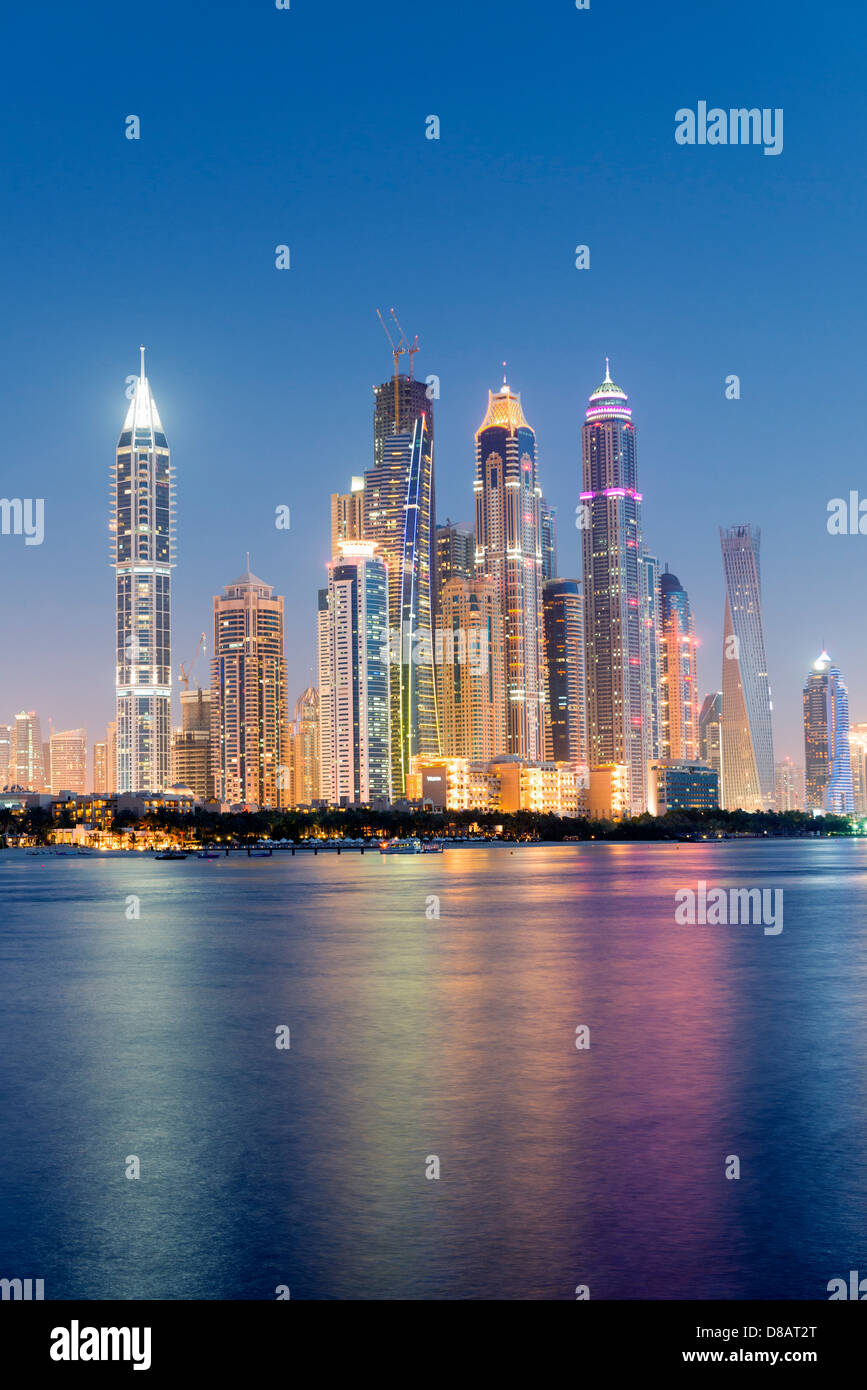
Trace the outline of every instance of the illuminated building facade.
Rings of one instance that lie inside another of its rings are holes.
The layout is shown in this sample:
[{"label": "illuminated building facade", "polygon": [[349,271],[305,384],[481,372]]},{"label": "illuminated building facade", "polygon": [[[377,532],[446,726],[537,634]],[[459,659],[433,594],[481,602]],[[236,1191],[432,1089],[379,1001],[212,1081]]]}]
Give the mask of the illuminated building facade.
[{"label": "illuminated building facade", "polygon": [[645,674],[641,663],[647,640],[642,627],[641,522],[641,495],[637,490],[636,434],[626,393],[611,381],[607,358],[605,380],[590,397],[582,433],[583,481],[581,501],[588,508],[589,524],[582,530],[585,619],[585,675],[587,684],[589,761],[591,769],[614,766],[627,768],[627,812],[638,815],[646,808]]},{"label": "illuminated building facade", "polygon": [[805,811],[805,775],[804,768],[794,764],[790,757],[775,765],[775,805],[778,812]]},{"label": "illuminated building facade", "polygon": [[362,539],[363,517],[363,501],[364,479],[359,476],[352,476],[350,493],[343,494],[335,493],[331,495],[331,531],[332,559],[338,558],[340,541],[356,541]]},{"label": "illuminated building facade", "polygon": [[752,811],[773,809],[775,796],[772,709],[763,631],[760,576],[760,530],[747,524],[720,530],[726,593],[723,642],[721,732],[722,803],[725,808]]},{"label": "illuminated building facade", "polygon": [[660,755],[664,759],[690,763],[699,757],[696,649],[693,614],[687,593],[676,576],[666,569],[660,578],[660,674],[659,683]]},{"label": "illuminated building facade", "polygon": [[174,562],[174,478],[167,441],[145,371],[143,347],[140,372],[119,439],[112,479],[112,558],[116,579],[116,628],[117,788],[120,793],[161,790],[169,784],[171,771],[171,572]]},{"label": "illuminated building facade", "polygon": [[553,578],[543,584],[543,606],[547,687],[546,755],[549,761],[586,763],[583,621],[583,601],[577,580]]},{"label": "illuminated building facade", "polygon": [[814,663],[807,677],[803,692],[806,800],[808,810],[821,810],[838,814],[853,813],[854,806],[849,735],[848,691],[839,669],[834,666],[827,652],[823,651]]},{"label": "illuminated building facade", "polygon": [[[382,434],[382,395],[377,393],[375,413],[375,452],[378,462],[365,474],[362,497],[364,541],[376,542],[378,556],[388,569],[389,622],[386,639],[391,659],[391,783],[395,799],[403,797],[411,760],[414,756],[437,756],[440,746],[433,654],[431,597],[433,573],[433,445],[427,414],[416,415],[406,432]],[[416,389],[422,383],[406,381]]]},{"label": "illuminated building facade", "polygon": [[648,810],[651,815],[662,816],[672,809],[712,810],[719,806],[719,778],[717,772],[703,763],[682,759],[659,759],[650,761],[648,772]]},{"label": "illuminated building facade", "polygon": [[210,799],[214,796],[211,691],[198,688],[182,690],[180,695],[182,727],[174,732],[172,746],[172,785],[187,787],[200,799]]},{"label": "illuminated building facade", "polygon": [[699,759],[716,770],[721,777],[721,722],[722,692],[712,692],[705,695],[698,719]]},{"label": "illuminated building facade", "polygon": [[661,730],[660,693],[661,671],[661,619],[658,559],[642,544],[639,560],[641,627],[641,657],[643,720],[645,757],[649,759],[660,756]]},{"label": "illuminated building facade", "polygon": [[284,649],[284,600],[274,589],[251,572],[248,559],[247,570],[213,600],[214,640],[211,668],[212,747],[214,794],[218,800],[232,805],[281,806],[288,800],[288,787],[284,787],[281,769],[285,766],[288,713],[287,676]]},{"label": "illuminated building facade", "polygon": [[476,434],[475,519],[477,575],[493,584],[504,620],[506,752],[536,762],[544,758],[545,742],[544,640],[542,594],[541,490],[537,481],[536,436],[524,417],[520,399],[505,383],[498,393],[489,392],[487,412]]},{"label": "illuminated building facade", "polygon": [[108,746],[105,740],[94,742],[92,749],[92,761],[93,765],[92,790],[95,795],[104,795],[108,793],[108,770],[107,766]]},{"label": "illuminated building facade", "polygon": [[320,776],[322,798],[336,805],[390,801],[392,760],[390,674],[388,638],[389,616],[389,575],[383,559],[378,555],[375,541],[342,542],[338,559],[330,563],[325,622],[325,651],[320,660],[327,665],[327,678],[320,690],[320,715],[326,692],[330,707],[322,723],[330,743],[327,761],[331,782],[325,787]]},{"label": "illuminated building facade", "polygon": [[320,712],[319,691],[311,684],[299,697],[295,704],[294,719],[291,735],[291,806],[311,806],[319,797],[320,774],[319,768]]},{"label": "illuminated building facade", "polygon": [[40,719],[35,711],[22,711],[15,715],[12,731],[11,755],[8,771],[8,784],[28,790],[48,791],[48,771],[45,767]]},{"label": "illuminated building facade", "polygon": [[448,517],[446,523],[436,528],[436,555],[437,601],[435,608],[439,610],[442,588],[448,581],[455,578],[471,581],[475,576],[475,542],[472,528],[459,523],[452,523]]},{"label": "illuminated building facade", "polygon": [[85,729],[74,730],[52,732],[49,741],[50,774],[49,781],[52,794],[57,795],[63,790],[83,795],[86,790],[87,743]]},{"label": "illuminated building facade", "polygon": [[12,751],[12,726],[0,723],[0,789],[7,784]]},{"label": "illuminated building facade", "polygon": [[850,746],[850,761],[853,783],[853,805],[856,815],[867,816],[867,723],[850,724],[849,742]]},{"label": "illuminated building facade", "polygon": [[542,576],[543,584],[556,578],[558,573],[557,564],[557,510],[543,496],[540,500],[540,525],[542,564]]},{"label": "illuminated building facade", "polygon": [[489,759],[502,752],[505,744],[505,703],[503,687],[503,623],[493,583],[454,577],[442,585],[435,637],[435,667],[437,678],[443,756],[480,760]]}]

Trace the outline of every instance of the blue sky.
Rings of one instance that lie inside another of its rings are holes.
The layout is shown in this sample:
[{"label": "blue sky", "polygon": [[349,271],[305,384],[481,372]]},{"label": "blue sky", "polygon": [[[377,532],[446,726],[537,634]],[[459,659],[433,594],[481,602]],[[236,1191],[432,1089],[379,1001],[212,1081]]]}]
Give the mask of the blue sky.
[{"label": "blue sky", "polygon": [[[113,712],[113,584],[108,562],[108,474],[141,341],[148,346],[149,374],[178,470],[179,562],[174,578],[174,664],[188,660],[211,621],[211,597],[243,568],[244,557],[286,596],[291,702],[313,668],[316,596],[329,552],[329,496],[372,460],[372,384],[388,375],[392,358],[374,310],[394,305],[409,336],[420,335],[417,375],[436,373],[437,502],[440,518],[471,520],[474,433],[503,359],[538,439],[542,487],[560,511],[560,573],[576,575],[580,422],[607,355],[634,408],[646,541],[688,588],[697,618],[701,690],[718,688],[723,601],[718,527],[748,520],[761,526],[765,618],[778,754],[803,758],[799,691],[823,641],[848,678],[853,719],[867,719],[867,672],[862,615],[867,538],[826,534],[827,500],[867,486],[862,458],[864,173],[863,10],[853,5],[726,4],[552,3],[328,4],[297,0],[284,12],[265,1],[120,5],[95,2],[83,8],[54,3],[19,8],[4,31],[2,372],[4,439],[1,495],[46,498],[44,544],[1,535],[0,721],[24,706],[98,738]],[[673,138],[677,108],[712,105],[784,108],[784,152],[771,158],[755,147],[679,147]],[[291,270],[274,269],[275,246],[291,246]],[[591,246],[590,270],[575,270],[575,245]],[[274,508],[290,505],[291,530],[274,529]],[[741,400],[724,399],[727,374],[740,375]],[[141,140],[124,138],[127,115],[141,117]],[[425,140],[427,115],[440,116],[441,140]]]}]

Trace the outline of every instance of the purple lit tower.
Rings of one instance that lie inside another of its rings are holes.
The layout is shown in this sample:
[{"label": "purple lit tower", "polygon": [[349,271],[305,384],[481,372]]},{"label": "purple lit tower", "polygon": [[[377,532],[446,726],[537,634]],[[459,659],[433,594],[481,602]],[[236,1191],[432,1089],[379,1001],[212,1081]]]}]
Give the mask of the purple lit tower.
[{"label": "purple lit tower", "polygon": [[650,754],[644,729],[642,609],[640,493],[636,491],[636,436],[626,393],[611,381],[607,357],[605,380],[591,395],[582,432],[583,482],[578,522],[582,540],[588,747],[590,769],[616,765],[626,768],[625,811],[638,815],[646,809],[646,759]]}]

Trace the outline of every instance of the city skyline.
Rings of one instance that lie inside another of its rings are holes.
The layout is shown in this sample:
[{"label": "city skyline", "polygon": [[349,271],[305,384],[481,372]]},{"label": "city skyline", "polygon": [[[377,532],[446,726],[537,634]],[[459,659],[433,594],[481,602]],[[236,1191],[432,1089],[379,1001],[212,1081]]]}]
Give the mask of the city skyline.
[{"label": "city skyline", "polygon": [[[113,474],[113,491],[112,516],[113,546],[117,544],[119,518],[123,515],[118,509],[118,490],[126,480],[119,471],[125,466],[129,472],[129,451],[133,428],[139,426],[135,438],[140,445],[144,442],[144,434],[149,431],[147,461],[145,465],[145,454],[135,455],[143,462],[137,466],[147,469],[147,523],[144,529],[144,541],[135,536],[137,546],[144,544],[153,547],[155,557],[163,561],[163,570],[168,574],[169,568],[174,568],[174,561],[165,563],[166,556],[174,557],[174,508],[173,491],[174,485],[173,470],[167,444],[151,387],[144,368],[144,346],[140,350],[141,355],[140,374],[136,377],[131,377],[127,391],[128,405],[121,434],[115,470]],[[358,507],[357,526],[363,530],[362,508],[369,505],[369,494],[364,491],[364,481],[372,478],[377,481],[382,475],[383,449],[394,454],[396,463],[400,463],[404,452],[411,461],[417,453],[420,458],[424,450],[416,447],[412,434],[387,435],[379,422],[387,407],[391,411],[391,389],[393,382],[386,381],[373,389],[375,403],[374,416],[374,459],[380,459],[379,467],[374,463],[373,469],[364,469],[363,475],[352,479],[353,492],[343,495],[333,494],[331,501],[332,551],[334,546],[335,525],[346,528],[353,504]],[[544,561],[549,569],[556,551],[556,507],[552,507],[541,495],[542,490],[534,472],[532,492],[537,503],[536,524],[533,528],[535,557],[538,562],[542,556],[542,541],[541,518],[545,516],[547,528]],[[404,427],[408,420],[431,419],[433,414],[428,403],[426,411],[422,403],[427,403],[424,383],[401,375],[398,379],[398,387],[402,393],[400,422]],[[514,413],[516,423],[527,429],[520,407],[520,393],[514,396],[504,382],[498,392],[489,390],[489,404],[486,422],[490,425],[494,403],[503,399],[507,404],[500,409],[504,419]],[[132,615],[125,612],[118,589],[118,631],[120,635],[123,617],[123,653],[128,659],[132,649]],[[609,364],[606,358],[605,379],[603,385],[591,397],[591,405],[587,412],[588,420],[595,407],[598,412],[599,392],[610,391],[616,393],[617,399],[614,403],[619,408],[622,403],[625,409],[626,395],[611,382]],[[93,735],[104,731],[98,728],[90,732],[90,753],[87,776],[88,786],[94,779],[93,758],[93,745],[101,742]],[[182,692],[178,681],[175,677],[171,682],[172,697],[174,685],[178,682],[178,700],[172,699],[171,729],[180,727],[176,716]],[[652,566],[655,572],[658,567],[655,557],[650,556],[646,544],[641,544],[641,559]],[[159,513],[156,505],[157,491],[161,480],[166,493],[165,504]],[[129,561],[129,554],[114,549],[115,567],[119,568],[124,560]],[[144,607],[148,616],[154,613],[155,595],[150,595]],[[437,518],[430,512],[430,536],[435,536]],[[114,778],[118,790],[130,790],[129,786],[121,785],[123,778],[122,773]],[[433,467],[428,464],[431,476],[428,488],[433,506]],[[167,691],[164,685],[159,689],[160,703],[164,704]],[[435,563],[436,539],[430,539],[430,551]],[[342,520],[338,521],[334,505],[343,506]],[[417,460],[415,468],[410,470],[410,476],[419,475],[420,471]],[[471,529],[462,527],[462,523],[451,523],[453,530]],[[164,475],[161,479],[157,479],[157,464],[161,467]],[[479,465],[477,456],[476,471],[477,479],[475,490],[478,498],[478,471]],[[702,682],[699,677],[699,701],[706,692],[702,692]],[[290,676],[288,700],[292,703],[292,688]],[[170,774],[161,785],[169,785],[173,779]],[[538,587],[539,607],[541,611],[541,583]],[[164,662],[157,673],[161,676],[166,667]],[[413,603],[411,598],[406,611],[412,612]],[[118,768],[122,767],[121,759],[122,753],[118,752]],[[424,409],[424,415],[412,414],[420,408]],[[119,635],[118,655],[122,652],[121,639]],[[161,566],[152,564],[148,568],[155,571]],[[535,454],[535,431],[528,431],[533,438]],[[478,437],[482,432],[480,428],[476,432],[478,456]],[[128,596],[122,601],[129,606]],[[126,516],[126,522],[130,521],[131,513]],[[539,751],[538,757],[544,757],[544,752]],[[437,712],[437,720],[441,721],[441,714]],[[655,582],[658,587],[659,580],[657,575]],[[142,649],[147,652],[148,648],[145,644]],[[660,622],[660,638],[662,634],[662,626]],[[440,522],[440,527],[444,529],[444,523]],[[127,540],[127,551],[131,542]],[[406,404],[411,397],[411,405]],[[345,511],[348,504],[350,511]],[[642,663],[646,660],[643,654]],[[314,669],[311,663],[310,672]]]}]

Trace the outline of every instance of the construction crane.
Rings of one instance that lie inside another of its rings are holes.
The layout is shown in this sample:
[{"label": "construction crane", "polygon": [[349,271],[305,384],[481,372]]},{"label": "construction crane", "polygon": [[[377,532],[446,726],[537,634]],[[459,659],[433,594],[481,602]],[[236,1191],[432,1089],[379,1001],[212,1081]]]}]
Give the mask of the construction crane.
[{"label": "construction crane", "polygon": [[[399,357],[409,349],[401,329],[401,337],[396,345],[387,325],[379,309],[377,309],[377,313],[390,344],[394,361],[394,408],[395,432],[399,431]],[[392,308],[391,313],[394,318],[394,312]]]},{"label": "construction crane", "polygon": [[[206,640],[206,633],[202,632],[194,655],[188,671],[181,662],[178,680],[183,684],[185,691],[189,689],[189,681],[191,676],[200,652],[204,647]],[[196,685],[197,689],[201,689],[197,680]]]},{"label": "construction crane", "polygon": [[418,335],[416,335],[411,346],[398,320],[394,309],[392,307],[390,314],[395,324],[401,335],[401,339],[409,356],[409,377],[413,380],[414,373],[413,360],[413,356],[420,350],[418,344]]}]

